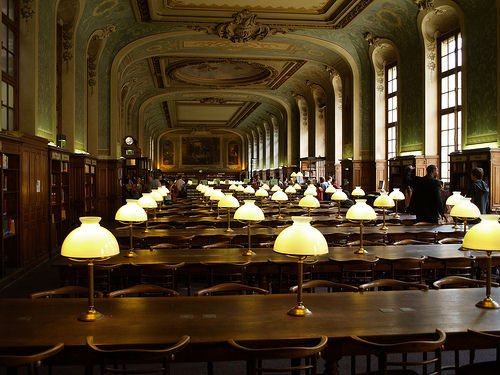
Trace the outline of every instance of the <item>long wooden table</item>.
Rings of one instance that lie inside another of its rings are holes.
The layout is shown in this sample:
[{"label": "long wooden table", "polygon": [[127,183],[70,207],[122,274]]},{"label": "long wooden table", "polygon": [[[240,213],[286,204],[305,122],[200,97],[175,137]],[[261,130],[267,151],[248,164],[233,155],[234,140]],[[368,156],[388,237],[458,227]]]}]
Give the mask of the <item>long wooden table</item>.
[{"label": "long wooden table", "polygon": [[[93,335],[97,344],[111,344],[127,346],[175,342],[183,335],[191,336],[191,343],[176,356],[176,361],[211,361],[244,359],[227,345],[228,339],[258,341],[277,339],[310,338],[326,335],[330,338],[325,355],[328,362],[327,373],[334,373],[334,364],[341,356],[367,352],[364,348],[358,346],[348,337],[355,335],[374,338],[393,336],[400,338],[410,335],[432,333],[437,327],[447,333],[446,349],[480,348],[482,343],[467,338],[467,328],[500,332],[500,310],[486,310],[475,307],[475,303],[484,297],[484,288],[442,290],[315,294],[304,294],[304,303],[314,314],[304,318],[288,316],[285,312],[295,304],[296,296],[291,294],[201,297],[135,298],[96,299],[96,308],[105,315],[104,319],[91,323],[80,322],[75,318],[86,309],[86,299],[6,299],[0,300],[0,348],[31,347],[51,345],[62,341],[66,346],[60,355],[62,361],[79,364],[92,362],[96,360],[85,347],[86,336]],[[500,291],[494,290],[493,297],[499,301]]]}]

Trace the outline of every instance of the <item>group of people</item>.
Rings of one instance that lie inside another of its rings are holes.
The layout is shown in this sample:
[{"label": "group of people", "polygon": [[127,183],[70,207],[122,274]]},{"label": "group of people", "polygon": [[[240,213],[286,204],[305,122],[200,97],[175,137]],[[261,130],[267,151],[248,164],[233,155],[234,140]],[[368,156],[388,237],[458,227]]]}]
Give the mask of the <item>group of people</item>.
[{"label": "group of people", "polygon": [[153,190],[165,185],[170,192],[166,199],[175,202],[178,197],[186,196],[186,183],[180,175],[175,179],[170,179],[159,173],[152,175],[148,175],[144,181],[139,177],[128,176],[124,178],[122,185],[123,193],[122,195],[124,200],[129,199],[139,199],[142,195],[142,193],[149,193]]},{"label": "group of people", "polygon": [[[410,202],[408,207],[410,212],[416,215],[417,222],[421,222],[438,223],[441,217],[446,223],[445,208],[445,203],[442,198],[442,192],[444,185],[441,181],[437,179],[438,173],[438,169],[436,165],[428,165],[426,171],[427,174],[423,177],[416,176],[414,167],[409,165],[405,180],[407,184],[412,188],[412,192]],[[489,213],[489,187],[483,180],[484,172],[482,168],[474,168],[471,172],[472,183],[467,196],[471,198],[471,202],[477,205],[482,214]]]}]

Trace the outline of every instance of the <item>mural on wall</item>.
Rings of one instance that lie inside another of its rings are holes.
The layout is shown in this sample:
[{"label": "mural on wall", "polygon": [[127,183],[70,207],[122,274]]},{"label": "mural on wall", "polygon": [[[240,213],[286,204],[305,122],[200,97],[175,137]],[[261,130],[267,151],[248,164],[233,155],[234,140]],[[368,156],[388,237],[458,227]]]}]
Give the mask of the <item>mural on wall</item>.
[{"label": "mural on wall", "polygon": [[220,163],[220,138],[216,137],[182,137],[182,165],[211,165]]},{"label": "mural on wall", "polygon": [[240,155],[239,148],[239,144],[235,141],[230,141],[228,144],[228,165],[238,165],[239,163],[239,153]]},{"label": "mural on wall", "polygon": [[167,165],[165,166],[174,165],[174,147],[172,142],[170,141],[165,141],[162,145],[162,154],[161,152],[162,158],[162,165]]}]

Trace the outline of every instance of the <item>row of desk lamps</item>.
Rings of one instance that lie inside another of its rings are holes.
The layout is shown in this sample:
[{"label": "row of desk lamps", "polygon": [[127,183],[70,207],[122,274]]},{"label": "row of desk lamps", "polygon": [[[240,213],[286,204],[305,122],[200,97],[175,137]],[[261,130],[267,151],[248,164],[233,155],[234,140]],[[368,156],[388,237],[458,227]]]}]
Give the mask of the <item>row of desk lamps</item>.
[{"label": "row of desk lamps", "polygon": [[[93,267],[95,261],[102,261],[119,254],[119,245],[114,235],[99,224],[101,217],[80,217],[81,225],[68,234],[61,247],[61,255],[76,261],[87,263],[89,278],[88,310],[77,318],[82,321],[89,322],[101,319],[103,315],[96,310],[94,300],[94,274]],[[303,263],[308,257],[328,254],[328,246],[325,238],[321,232],[310,224],[312,219],[310,216],[294,216],[292,225],[280,232],[275,241],[273,251],[296,258],[298,265],[298,282],[297,305],[288,311],[289,315],[302,317],[312,314],[304,305],[302,299]],[[487,309],[497,309],[500,305],[491,298],[491,257],[493,252],[500,252],[500,224],[498,215],[481,215],[481,221],[466,232],[461,249],[485,252],[487,256],[487,274],[486,297],[475,305]],[[251,249],[251,224],[264,220],[264,214],[261,208],[255,205],[254,200],[245,200],[244,205],[240,206],[238,200],[228,193],[218,201],[218,207],[228,209],[228,230],[230,230],[229,224],[230,210],[237,207],[233,218],[248,224],[248,249],[242,255],[249,256],[254,254]],[[134,256],[132,238],[132,224],[147,221],[147,212],[134,200],[127,200],[126,204],[118,209],[114,219],[129,226],[130,248],[127,256]],[[477,219],[480,215],[479,210],[468,198],[458,197],[459,193],[453,193],[446,203],[453,206],[450,215],[463,220],[465,229],[467,220]],[[375,211],[362,199],[357,199],[355,204],[348,209],[346,219],[360,224],[360,247],[355,253],[365,253],[362,243],[362,232],[363,224],[376,218]],[[394,199],[385,192],[376,199],[374,205],[383,208],[393,207]],[[155,200],[153,192],[151,196],[160,207],[163,200]],[[314,198],[314,194],[305,196]],[[338,194],[339,190],[332,194]]]}]

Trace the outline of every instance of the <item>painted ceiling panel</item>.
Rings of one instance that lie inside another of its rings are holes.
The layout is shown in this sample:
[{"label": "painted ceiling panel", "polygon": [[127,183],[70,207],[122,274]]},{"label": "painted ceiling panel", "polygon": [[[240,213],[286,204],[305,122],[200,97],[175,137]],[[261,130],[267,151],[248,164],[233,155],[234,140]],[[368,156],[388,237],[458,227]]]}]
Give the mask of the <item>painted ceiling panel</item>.
[{"label": "painted ceiling panel", "polygon": [[226,122],[230,120],[240,108],[242,105],[227,105],[223,104],[217,105],[195,104],[182,103],[176,102],[177,114],[177,122],[193,122],[198,121],[210,123],[213,122]]}]

